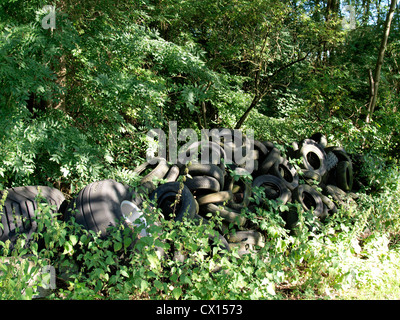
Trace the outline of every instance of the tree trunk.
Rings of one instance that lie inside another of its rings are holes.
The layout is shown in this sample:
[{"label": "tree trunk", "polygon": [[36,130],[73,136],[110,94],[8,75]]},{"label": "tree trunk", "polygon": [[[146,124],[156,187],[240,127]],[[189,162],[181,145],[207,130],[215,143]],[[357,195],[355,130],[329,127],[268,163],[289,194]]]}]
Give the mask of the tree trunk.
[{"label": "tree trunk", "polygon": [[247,118],[251,111],[257,104],[260,100],[262,98],[258,95],[255,95],[255,96],[252,101],[250,105],[243,115],[242,116],[237,123],[235,127],[235,129],[240,129],[244,122]]},{"label": "tree trunk", "polygon": [[276,75],[294,65],[295,64],[304,60],[311,54],[311,50],[303,57],[301,57],[283,66],[277,69],[269,76],[265,86],[264,85],[263,90],[258,90],[259,84],[258,75],[259,73],[255,75],[256,92],[254,97],[249,107],[248,108],[236,124],[235,129],[240,129],[243,124],[247,118],[251,111],[259,102],[265,95],[269,93],[271,89],[270,84],[270,80],[274,78]]},{"label": "tree trunk", "polygon": [[362,3],[363,11],[362,23],[364,26],[368,24],[370,12],[370,1],[368,0],[363,0],[363,5]]},{"label": "tree trunk", "polygon": [[371,79],[370,75],[370,96],[368,108],[368,112],[366,122],[369,123],[372,121],[372,115],[375,109],[377,99],[379,83],[380,81],[380,76],[384,58],[386,48],[391,26],[391,24],[396,6],[397,0],[391,0],[390,8],[388,13],[386,19],[384,26],[384,32],[379,50],[378,57],[375,69],[374,75]]},{"label": "tree trunk", "polygon": [[[60,69],[57,73],[57,77],[56,82],[58,85],[66,90],[66,79],[67,75],[66,58],[65,54],[63,54],[60,58]],[[65,104],[66,96],[64,91],[60,96],[59,99],[58,103],[53,107],[56,109],[60,109],[64,111],[65,111]]]}]

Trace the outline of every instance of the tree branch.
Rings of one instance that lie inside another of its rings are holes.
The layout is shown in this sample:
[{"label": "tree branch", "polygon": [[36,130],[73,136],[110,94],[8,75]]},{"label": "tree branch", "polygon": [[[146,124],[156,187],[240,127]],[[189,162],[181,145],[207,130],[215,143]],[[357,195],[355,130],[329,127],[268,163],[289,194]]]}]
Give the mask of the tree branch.
[{"label": "tree branch", "polygon": [[277,69],[272,75],[268,76],[268,79],[270,79],[277,75],[280,72],[290,67],[295,64],[304,60],[311,54],[311,51],[310,51],[303,57],[297,59]]}]

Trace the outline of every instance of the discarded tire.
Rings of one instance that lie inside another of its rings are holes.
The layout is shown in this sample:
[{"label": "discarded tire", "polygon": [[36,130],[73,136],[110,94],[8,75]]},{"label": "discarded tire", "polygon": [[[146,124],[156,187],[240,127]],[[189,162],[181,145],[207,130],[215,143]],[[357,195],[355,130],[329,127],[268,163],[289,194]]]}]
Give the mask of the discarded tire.
[{"label": "discarded tire", "polygon": [[[254,141],[254,150],[248,153],[247,137],[233,138],[234,129],[218,129],[224,139],[224,143],[211,141],[194,143],[181,153],[177,164],[170,166],[165,158],[155,158],[140,165],[134,171],[140,177],[140,182],[150,194],[150,199],[161,212],[166,220],[181,221],[185,218],[194,220],[197,224],[208,223],[209,214],[221,217],[223,223],[209,234],[209,240],[227,250],[232,247],[238,247],[240,255],[255,252],[257,248],[264,246],[264,239],[253,219],[256,205],[250,203],[252,197],[258,196],[253,190],[257,187],[262,189],[267,199],[285,204],[295,201],[301,205],[280,206],[280,215],[284,220],[288,229],[293,229],[298,222],[298,208],[308,212],[312,210],[317,224],[326,217],[337,212],[339,206],[344,206],[349,201],[355,201],[351,198],[354,178],[351,158],[342,147],[327,147],[327,137],[320,132],[298,143],[293,141],[292,147],[277,148],[271,141]],[[89,184],[78,193],[65,210],[66,202],[61,192],[53,188],[41,187],[43,197],[59,212],[64,213],[64,219],[68,220],[74,217],[75,221],[86,229],[100,234],[101,239],[109,236],[108,228],[122,222],[141,228],[139,236],[147,236],[147,223],[141,210],[144,199],[127,186],[113,180],[104,180]],[[19,234],[26,233],[28,241],[37,227],[35,219],[37,187],[22,187],[9,189],[1,218],[0,241],[10,240],[13,247]],[[288,161],[284,154],[301,160],[300,168]],[[255,163],[253,172],[247,171],[247,160]],[[207,163],[199,163],[191,156],[199,155]],[[154,183],[156,179],[167,181],[157,187]],[[183,166],[185,169],[183,181],[178,183]],[[186,258],[178,250],[176,259],[180,260]],[[245,176],[252,175],[253,180],[252,185]],[[219,230],[227,233],[226,240]],[[323,194],[319,192],[315,186],[323,189]],[[225,148],[229,149],[230,153],[225,152]],[[231,159],[232,151],[235,156]],[[256,199],[257,204],[262,200]]]},{"label": "discarded tire", "polygon": [[229,184],[228,191],[232,193],[232,197],[228,202],[227,206],[231,208],[239,211],[244,208],[247,207],[250,202],[250,197],[252,192],[251,188],[251,184],[244,179],[239,178],[239,180],[235,182],[236,181],[231,180]]},{"label": "discarded tire", "polygon": [[301,185],[294,189],[292,195],[293,201],[296,201],[300,203],[305,211],[313,210],[314,215],[321,218],[324,214],[324,205],[320,196],[319,192],[314,189],[308,185]]},{"label": "discarded tire", "polygon": [[353,183],[353,173],[352,166],[351,162],[347,161],[341,161],[337,164],[336,173],[336,185],[344,191],[351,191]]},{"label": "discarded tire", "polygon": [[319,184],[322,180],[322,176],[313,170],[310,170],[302,169],[302,177],[307,183],[311,185],[315,184]]},{"label": "discarded tire", "polygon": [[214,178],[209,176],[194,176],[194,177],[186,179],[185,184],[189,189],[191,191],[202,190],[206,190],[210,192],[218,192],[222,189],[221,188],[220,184],[217,179]]},{"label": "discarded tire", "polygon": [[319,132],[314,134],[310,137],[310,139],[315,141],[316,142],[323,148],[325,148],[326,147],[328,142],[326,136],[323,134]]},{"label": "discarded tire", "polygon": [[86,229],[99,233],[101,238],[107,237],[108,233],[107,229],[112,226],[116,226],[118,222],[124,221],[125,218],[121,210],[121,203],[126,200],[133,202],[136,206],[140,207],[143,200],[131,190],[129,186],[120,183],[113,180],[104,180],[89,184],[81,190],[73,201],[71,201],[65,214],[67,220],[75,216],[75,221]]},{"label": "discarded tire", "polygon": [[336,155],[331,151],[327,153],[326,158],[326,167],[327,171],[329,171],[333,169],[338,163],[339,161]]},{"label": "discarded tire", "polygon": [[321,199],[325,206],[327,210],[327,215],[329,215],[333,214],[337,212],[337,208],[334,202],[332,201],[326,196],[322,194],[320,194]]},{"label": "discarded tire", "polygon": [[327,185],[323,190],[323,194],[329,197],[329,196],[333,198],[331,199],[338,205],[343,205],[347,195],[345,191],[334,185]]},{"label": "discarded tire", "polygon": [[230,200],[231,198],[232,200],[232,192],[228,191],[220,191],[222,192],[211,193],[203,196],[197,199],[197,201],[200,207],[201,206],[206,204],[215,203],[222,203]]},{"label": "discarded tire", "polygon": [[245,231],[237,231],[234,233],[227,236],[227,240],[230,246],[239,246],[239,254],[242,255],[240,254],[251,253],[249,252],[245,252],[250,249],[254,249],[253,246],[261,247],[261,248],[265,246],[265,241],[263,236],[261,233],[254,230],[247,230]]},{"label": "discarded tire", "polygon": [[271,169],[274,164],[281,159],[280,152],[277,148],[273,147],[269,152],[265,159],[259,167],[259,172],[262,174],[268,174],[270,169]]},{"label": "discarded tire", "polygon": [[280,200],[284,205],[289,201],[291,197],[291,193],[283,181],[277,177],[272,175],[261,175],[254,179],[253,183],[253,187],[262,187],[267,198],[271,200]]},{"label": "discarded tire", "polygon": [[270,170],[271,174],[276,176],[285,182],[286,186],[291,190],[292,190],[298,186],[299,182],[299,177],[297,172],[295,168],[289,163],[287,159],[281,158],[281,160],[280,161],[276,161],[275,163]]},{"label": "discarded tire", "polygon": [[18,187],[9,189],[5,191],[0,191],[0,199],[2,199],[6,191],[7,195],[1,213],[0,241],[4,242],[9,239],[11,243],[10,247],[13,248],[20,234],[27,234],[27,240],[30,241],[32,235],[37,229],[37,224],[35,220],[37,217],[35,212],[38,208],[38,204],[36,198],[39,193],[38,187],[40,190],[40,194],[48,203],[50,205],[55,207],[55,212],[62,213],[65,209],[66,201],[62,192],[54,188],[43,186],[28,186],[24,187]]},{"label": "discarded tire", "polygon": [[259,154],[258,159],[260,161],[264,161],[269,152],[269,151],[265,145],[261,142],[257,140],[254,140],[254,149],[258,151]]},{"label": "discarded tire", "polygon": [[209,176],[214,178],[218,181],[220,185],[220,189],[223,190],[224,186],[224,172],[219,166],[212,164],[193,164],[188,167],[188,171],[189,175],[194,176]]},{"label": "discarded tire", "polygon": [[173,165],[169,170],[166,176],[165,177],[166,182],[175,182],[179,176],[180,172],[180,170],[178,166],[177,165]]},{"label": "discarded tire", "polygon": [[196,205],[195,200],[193,196],[188,187],[184,185],[179,182],[169,182],[171,183],[166,183],[160,186],[155,190],[154,190],[150,196],[150,200],[157,202],[157,207],[161,209],[164,216],[167,220],[173,219],[176,221],[181,221],[185,217],[188,219],[193,219],[196,213]]},{"label": "discarded tire", "polygon": [[240,227],[242,227],[246,224],[247,220],[246,218],[242,216],[240,211],[237,211],[228,207],[220,205],[217,205],[213,203],[208,203],[210,204],[203,205],[201,209],[202,214],[204,215],[208,215],[206,214],[210,213],[214,215],[219,214],[222,219],[227,222],[230,223],[234,224]]},{"label": "discarded tire", "polygon": [[341,147],[328,147],[326,148],[325,149],[326,153],[327,153],[331,152],[335,154],[338,159],[338,161],[347,161],[351,162],[351,159],[347,152]]},{"label": "discarded tire", "polygon": [[327,171],[326,164],[326,153],[320,145],[314,141],[310,139],[305,139],[302,143],[299,151],[299,155],[303,160],[302,164],[303,164],[304,169],[311,170],[315,171],[322,176]]},{"label": "discarded tire", "polygon": [[148,161],[145,162],[139,166],[133,171],[139,175],[149,168],[153,169],[141,179],[141,184],[142,184],[150,191],[154,190],[155,187],[152,181],[155,178],[161,179],[165,177],[169,170],[169,166],[166,160],[166,159],[159,157],[151,159],[152,164]]},{"label": "discarded tire", "polygon": [[189,161],[194,162],[199,159],[201,159],[201,163],[209,163],[217,165],[224,171],[224,162],[220,160],[226,158],[226,154],[224,150],[221,146],[214,142],[210,141],[204,144],[200,141],[199,141],[192,144],[185,150],[179,155],[180,163],[185,166]]}]

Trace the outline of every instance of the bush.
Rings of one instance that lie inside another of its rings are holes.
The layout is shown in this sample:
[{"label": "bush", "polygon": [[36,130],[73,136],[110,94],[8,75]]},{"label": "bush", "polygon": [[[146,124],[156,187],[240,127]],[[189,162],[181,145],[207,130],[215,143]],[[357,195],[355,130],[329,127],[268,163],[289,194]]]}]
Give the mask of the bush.
[{"label": "bush", "polygon": [[[228,253],[219,247],[219,241],[211,241],[207,234],[214,234],[220,227],[221,219],[217,216],[213,217],[208,224],[185,220],[181,222],[166,220],[146,202],[144,209],[150,227],[148,236],[137,239],[139,231],[121,224],[111,228],[109,238],[102,239],[91,231],[84,230],[72,220],[65,222],[52,212],[47,204],[39,204],[38,229],[35,235],[36,242],[25,244],[23,236],[13,253],[7,250],[7,243],[1,243],[1,255],[14,257],[30,255],[33,259],[36,271],[46,263],[54,266],[57,271],[57,287],[48,298],[55,299],[254,299],[278,299],[290,296],[314,298],[315,294],[332,298],[337,292],[356,286],[377,286],[384,275],[373,268],[365,267],[376,263],[399,263],[391,248],[394,243],[388,240],[399,234],[399,221],[387,210],[389,204],[395,210],[399,207],[396,199],[383,192],[381,201],[372,201],[368,195],[359,202],[364,209],[358,209],[356,219],[351,211],[342,209],[319,228],[315,228],[314,215],[299,210],[299,222],[295,233],[290,233],[284,228],[281,213],[288,209],[268,200],[265,209],[243,212],[256,228],[266,236],[266,245],[252,254],[240,257],[235,249]],[[23,261],[15,260],[22,266],[11,271],[3,266],[2,281],[2,297],[9,299],[34,298],[41,283],[38,279],[35,285],[27,285],[33,271],[29,271]],[[371,229],[371,236],[363,236],[367,227]],[[397,178],[398,171],[392,171],[393,182]],[[393,201],[382,206],[382,199]],[[37,244],[41,238],[44,244],[40,249]],[[21,272],[16,278],[14,272]]]}]

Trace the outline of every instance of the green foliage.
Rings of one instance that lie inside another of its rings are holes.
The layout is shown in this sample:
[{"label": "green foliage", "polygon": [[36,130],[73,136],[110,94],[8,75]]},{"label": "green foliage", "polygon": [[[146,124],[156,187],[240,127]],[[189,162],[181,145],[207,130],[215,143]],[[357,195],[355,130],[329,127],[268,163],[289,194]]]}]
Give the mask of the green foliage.
[{"label": "green foliage", "polygon": [[[53,265],[57,271],[57,287],[48,298],[55,299],[268,299],[279,299],[287,297],[313,298],[316,294],[329,299],[351,288],[360,288],[372,290],[380,285],[387,274],[382,272],[382,264],[387,272],[392,272],[398,263],[399,223],[398,216],[400,205],[393,193],[398,193],[399,169],[386,170],[384,176],[389,182],[377,197],[364,195],[359,199],[356,217],[350,207],[341,209],[318,228],[315,228],[315,218],[307,212],[298,211],[299,221],[294,234],[285,229],[281,214],[290,208],[269,200],[254,211],[243,212],[251,222],[266,238],[265,246],[252,254],[239,257],[235,248],[229,253],[221,249],[216,230],[220,228],[221,221],[217,215],[206,223],[192,220],[179,222],[165,219],[146,202],[144,210],[149,225],[148,236],[137,238],[140,231],[122,223],[109,229],[110,236],[104,239],[76,224],[73,219],[67,222],[61,220],[48,204],[39,201],[37,220],[38,229],[34,236],[35,240],[43,239],[44,247],[39,248],[35,242],[27,243],[24,235],[19,238],[15,251],[9,252],[7,243],[0,243],[2,255],[15,257],[12,263],[3,265],[0,279],[3,299],[33,299],[44,280],[39,278],[32,282],[33,275],[45,264]],[[33,263],[33,269],[28,269],[28,260],[17,259],[28,255]]]},{"label": "green foliage", "polygon": [[[254,130],[256,140],[277,142],[284,148],[318,131],[326,135],[330,144],[343,146],[356,160],[355,173],[369,195],[361,193],[356,205],[343,208],[323,225],[315,229],[315,219],[310,212],[298,212],[299,222],[292,234],[286,230],[282,216],[299,208],[268,202],[260,191],[254,191],[255,210],[245,209],[242,213],[266,239],[266,245],[254,254],[242,257],[234,250],[228,254],[219,248],[216,238],[208,238],[221,228],[221,217],[213,217],[208,224],[192,221],[175,222],[165,220],[149,206],[144,209],[151,224],[149,236],[137,239],[138,231],[122,224],[110,230],[111,236],[105,240],[70,221],[66,222],[53,215],[47,205],[40,205],[36,240],[44,241],[44,250],[22,236],[12,253],[8,243],[0,243],[1,254],[12,259],[9,264],[0,263],[0,298],[5,299],[30,299],[35,297],[41,279],[32,280],[39,269],[48,264],[55,266],[61,283],[49,298],[58,299],[263,299],[332,297],[344,290],[359,288],[374,290],[382,284],[385,273],[376,266],[381,266],[394,278],[399,261],[399,179],[398,158],[400,142],[398,133],[399,113],[399,19],[394,19],[382,71],[378,103],[372,124],[364,123],[369,92],[368,70],[374,67],[386,8],[379,2],[355,1],[357,29],[342,30],[340,8],[328,8],[327,2],[305,1],[117,1],[103,0],[78,3],[74,0],[56,2],[56,30],[41,28],[45,1],[4,0],[0,6],[0,188],[28,185],[52,185],[72,196],[91,181],[112,178],[135,186],[138,182],[133,170],[144,159],[146,148],[145,132],[153,128],[167,129],[168,121],[178,120],[178,128],[192,128],[233,127],[256,96],[261,97],[242,128]],[[17,259],[28,254],[35,267],[29,269],[27,261]]]}]

